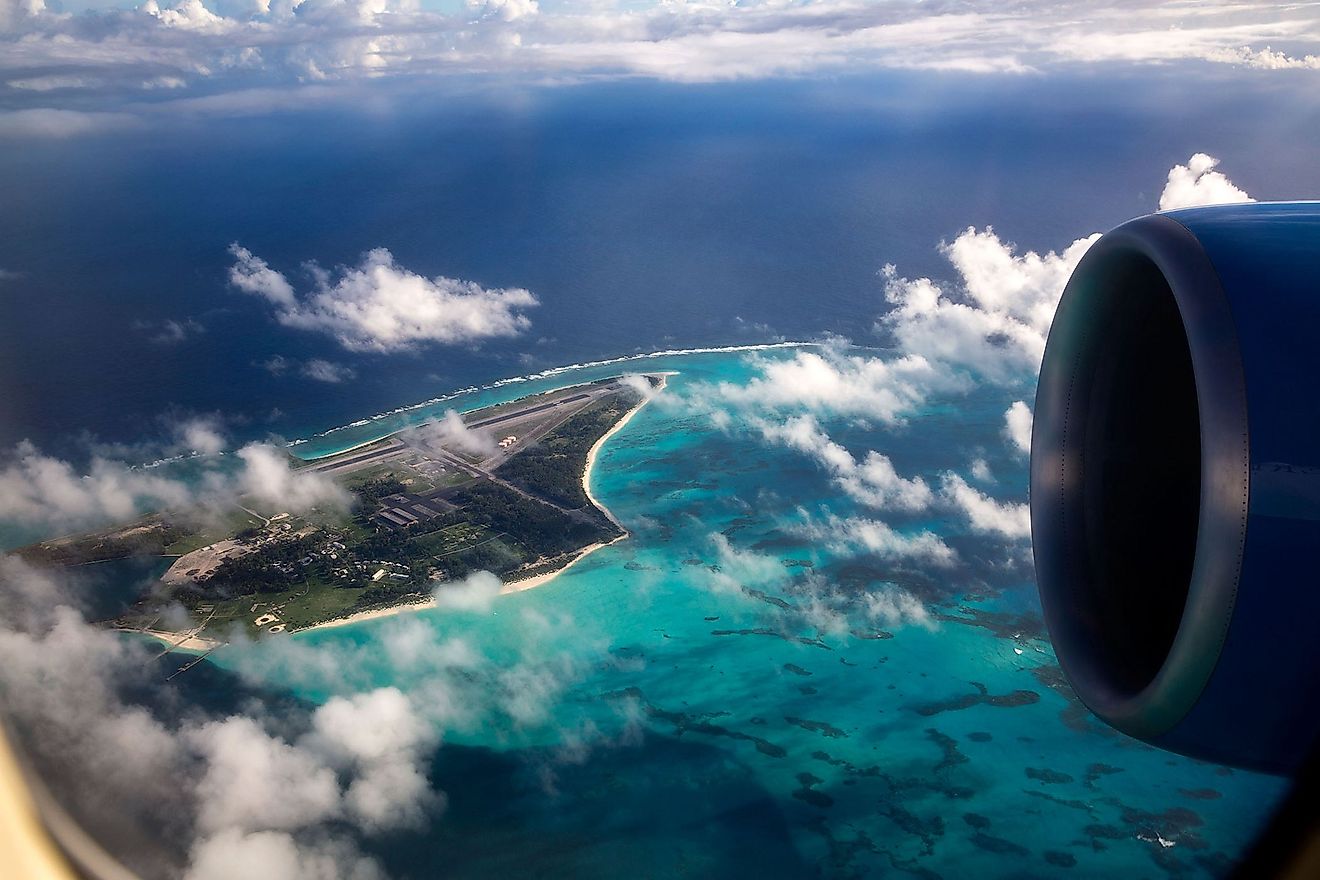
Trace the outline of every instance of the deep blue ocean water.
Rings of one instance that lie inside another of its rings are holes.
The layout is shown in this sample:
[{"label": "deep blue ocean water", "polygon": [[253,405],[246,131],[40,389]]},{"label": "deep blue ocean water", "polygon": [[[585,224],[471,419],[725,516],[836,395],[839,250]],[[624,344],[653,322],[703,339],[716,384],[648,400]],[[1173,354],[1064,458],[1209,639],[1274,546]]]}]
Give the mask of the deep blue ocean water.
[{"label": "deep blue ocean water", "polygon": [[[792,357],[793,349],[668,356],[631,362],[633,369],[676,371],[666,392],[606,443],[593,474],[593,490],[633,531],[631,538],[597,552],[544,587],[499,598],[487,612],[424,611],[296,636],[294,644],[336,659],[328,676],[278,642],[216,656],[218,662],[316,703],[335,693],[391,684],[427,704],[479,706],[449,721],[433,774],[449,806],[429,830],[376,844],[385,865],[402,876],[674,877],[679,876],[946,876],[1210,877],[1223,875],[1284,791],[1282,781],[1173,756],[1120,736],[1091,719],[1061,681],[1039,614],[1025,549],[978,537],[955,515],[886,516],[900,532],[931,528],[958,550],[962,563],[950,570],[838,551],[794,533],[803,512],[862,515],[815,465],[791,450],[768,448],[748,433],[716,430],[708,416],[681,403],[697,386],[748,380],[758,359]],[[931,480],[979,450],[999,477],[995,493],[1008,501],[1025,496],[1024,467],[996,435],[1003,402],[983,398],[938,402],[897,431],[826,420],[832,435],[856,452],[871,447],[890,455],[901,473]],[[458,640],[490,664],[465,677],[440,673],[432,661],[402,660],[392,646],[421,627],[436,646]],[[944,617],[934,630],[911,624],[887,627],[865,616],[863,596],[897,584]],[[550,379],[508,385],[437,406],[483,403],[618,371],[617,365],[566,371]],[[517,671],[516,687],[545,695],[523,716],[482,697],[510,685],[491,670]],[[808,570],[839,586],[829,618],[811,615]],[[357,442],[391,424],[353,428],[322,439],[325,449]],[[745,565],[721,556],[720,535],[736,552],[771,564]],[[1010,706],[977,699],[1025,692],[1033,701]]]},{"label": "deep blue ocean water", "polygon": [[[1167,169],[1201,149],[1220,157],[1233,181],[1261,199],[1320,193],[1313,148],[1320,98],[1288,80],[1205,73],[1191,80],[1154,72],[1044,78],[901,74],[829,81],[682,86],[630,83],[534,89],[486,82],[442,93],[418,86],[366,107],[314,106],[282,115],[166,118],[148,129],[0,151],[0,270],[0,356],[0,448],[28,437],[59,456],[86,457],[91,439],[130,442],[164,434],[170,418],[219,412],[233,442],[276,434],[307,458],[364,442],[451,406],[462,410],[628,369],[678,371],[666,396],[678,400],[700,382],[745,381],[752,369],[746,351],[680,355],[584,368],[486,388],[499,379],[635,353],[841,334],[869,344],[884,301],[877,270],[890,261],[906,276],[951,274],[935,247],[969,225],[989,225],[1024,248],[1050,250],[1154,208]],[[1059,684],[1023,548],[984,540],[953,516],[886,517],[898,530],[933,529],[958,550],[963,564],[946,572],[836,552],[795,532],[805,516],[861,514],[811,461],[657,400],[607,443],[592,480],[597,493],[635,533],[539,589],[498,599],[489,615],[419,613],[294,637],[284,643],[347,658],[330,680],[302,671],[274,643],[216,659],[316,702],[345,689],[395,684],[438,711],[453,697],[473,709],[447,721],[433,776],[449,807],[426,832],[368,844],[397,876],[924,876],[1219,876],[1282,793],[1282,783],[1153,751],[1098,727]],[[226,288],[227,246],[236,240],[296,280],[304,260],[335,266],[383,245],[406,269],[534,290],[533,330],[515,340],[386,356],[349,354],[329,339],[279,327],[262,303]],[[898,432],[831,419],[825,427],[856,454],[875,448],[930,481],[982,454],[997,477],[996,497],[1024,500],[1027,473],[999,436],[1004,408],[1028,389],[938,402]],[[525,676],[513,682],[400,663],[389,647],[408,626],[439,640],[461,639],[491,667]],[[946,617],[934,631],[906,624],[880,640],[859,598],[892,582]],[[332,386],[259,366],[274,356],[329,359],[356,369],[355,380]],[[824,632],[810,603],[808,570],[839,586]],[[517,716],[482,695],[519,688],[537,697]],[[750,563],[730,586],[717,535]],[[191,322],[184,342],[155,342],[165,321]],[[1039,699],[1007,707],[981,698],[1020,691]],[[142,576],[129,569],[109,578],[122,585]]]},{"label": "deep blue ocean water", "polygon": [[[1320,100],[1291,77],[1154,71],[1040,78],[899,73],[841,79],[687,86],[645,82],[531,88],[496,81],[382,86],[369,101],[317,104],[276,114],[171,115],[129,132],[0,147],[0,268],[14,274],[0,279],[0,448],[26,437],[61,456],[86,453],[81,438],[139,442],[170,415],[221,413],[238,440],[275,434],[292,439],[461,388],[551,367],[638,352],[839,333],[864,343],[885,303],[877,272],[889,261],[908,277],[951,275],[936,246],[971,225],[990,225],[1025,249],[1053,250],[1154,208],[1168,169],[1201,149],[1221,158],[1229,177],[1259,198],[1287,198],[1320,193],[1311,143],[1320,121]],[[387,247],[408,270],[530,289],[543,301],[522,338],[385,356],[350,354],[329,338],[280,327],[261,301],[226,288],[227,246],[236,240],[300,283],[302,263],[352,264],[369,248]],[[334,386],[260,367],[274,356],[327,359],[357,369],[356,380]],[[166,320],[196,323],[182,343],[155,342]]]}]

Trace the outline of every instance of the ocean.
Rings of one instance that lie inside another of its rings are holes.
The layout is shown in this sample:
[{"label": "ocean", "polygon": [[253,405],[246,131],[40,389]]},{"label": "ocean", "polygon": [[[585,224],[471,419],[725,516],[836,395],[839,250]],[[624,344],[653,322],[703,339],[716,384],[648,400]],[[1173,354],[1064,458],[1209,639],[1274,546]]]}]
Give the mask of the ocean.
[{"label": "ocean", "polygon": [[[537,87],[492,80],[380,88],[361,106],[311,104],[277,114],[166,117],[147,127],[0,151],[0,449],[27,439],[60,458],[86,459],[94,443],[134,443],[165,434],[164,419],[219,413],[236,443],[273,435],[291,440],[458,389],[559,366],[655,350],[816,338],[830,332],[881,345],[871,326],[886,307],[879,270],[892,262],[905,277],[953,277],[937,246],[970,226],[993,226],[1005,240],[1042,253],[1154,209],[1168,169],[1200,150],[1219,156],[1232,179],[1261,199],[1320,193],[1320,174],[1309,148],[1320,114],[1312,90],[1292,87],[1287,80],[1205,72],[1185,79],[1156,70],[1037,78],[902,72],[816,80],[684,85],[622,82]],[[519,338],[385,355],[345,351],[331,338],[278,325],[265,302],[227,287],[230,242],[244,245],[305,289],[304,262],[351,266],[369,248],[388,247],[402,268],[499,287],[524,286],[541,299]],[[303,376],[299,368],[316,358],[355,370],[350,381],[326,383]],[[278,355],[293,364],[277,376],[263,367]]]},{"label": "ocean", "polygon": [[[1220,877],[1285,791],[1281,780],[1209,765],[1150,748],[1106,729],[1087,714],[1063,683],[1041,623],[1026,550],[976,536],[955,516],[885,517],[901,533],[930,529],[958,550],[962,563],[950,569],[844,551],[797,531],[804,520],[861,515],[820,469],[793,450],[770,448],[736,427],[722,430],[687,402],[717,383],[744,385],[769,360],[793,357],[794,348],[678,354],[629,361],[630,370],[673,371],[668,388],[604,445],[593,473],[592,489],[632,532],[631,538],[598,551],[545,586],[499,598],[488,611],[422,610],[214,654],[217,664],[313,703],[353,690],[394,685],[446,720],[432,780],[447,796],[447,809],[423,833],[395,835],[368,847],[398,877],[857,876],[895,872],[923,876]],[[826,420],[839,443],[885,451],[900,472],[933,480],[976,450],[985,455],[1003,498],[1023,498],[1025,469],[996,436],[1003,401],[940,400],[896,431]],[[435,405],[465,408],[619,371],[601,364],[476,392]],[[879,623],[866,613],[865,594],[899,587],[936,612],[935,625]],[[307,448],[327,452],[425,414],[425,408],[309,441]],[[483,658],[474,671],[458,674],[435,657],[404,657],[397,645],[419,641]]]},{"label": "ocean", "polygon": [[[498,598],[488,612],[416,612],[219,651],[190,676],[210,687],[231,672],[307,704],[382,685],[402,689],[444,733],[430,776],[446,800],[425,829],[362,841],[394,877],[1223,876],[1285,790],[1281,781],[1155,751],[1098,725],[1063,683],[1041,623],[1026,540],[985,537],[944,507],[882,516],[900,540],[929,531],[958,556],[952,566],[860,549],[846,525],[872,516],[804,453],[765,441],[709,389],[744,386],[765,363],[794,357],[801,344],[840,335],[864,346],[885,345],[883,267],[947,282],[956,275],[938,246],[973,225],[1041,254],[1155,208],[1168,169],[1200,150],[1219,156],[1232,180],[1260,199],[1320,193],[1313,145],[1320,103],[1292,79],[1152,69],[1032,77],[901,72],[811,80],[684,85],[630,82],[527,86],[497,80],[385,86],[359,107],[313,104],[283,113],[182,114],[136,128],[0,152],[0,449],[26,441],[81,468],[98,453],[140,462],[178,420],[217,416],[231,445],[275,437],[304,459],[348,448],[449,409],[469,409],[624,371],[672,371],[669,388],[603,446],[592,489],[633,533],[535,590]],[[383,246],[408,270],[534,291],[531,329],[517,338],[388,354],[347,351],[332,338],[279,325],[266,303],[226,285],[235,241],[305,288],[308,260],[332,269]],[[1012,388],[933,398],[898,427],[821,411],[820,426],[857,458],[872,449],[931,485],[980,458],[991,476],[982,487],[1004,502],[1026,500],[1026,462],[1002,437],[1006,407],[1033,394],[1026,381]],[[146,576],[137,566],[104,568],[108,604]],[[347,369],[338,383],[313,380],[302,368],[320,358]],[[0,547],[37,538],[24,524],[0,523]],[[897,594],[914,598],[930,619],[875,604]]]}]

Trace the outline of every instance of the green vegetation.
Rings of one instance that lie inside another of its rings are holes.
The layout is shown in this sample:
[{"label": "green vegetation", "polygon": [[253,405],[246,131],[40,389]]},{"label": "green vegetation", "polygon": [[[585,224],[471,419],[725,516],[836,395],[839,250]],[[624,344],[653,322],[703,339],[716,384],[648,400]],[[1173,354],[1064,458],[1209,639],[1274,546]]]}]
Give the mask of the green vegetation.
[{"label": "green vegetation", "polygon": [[497,471],[500,476],[532,493],[570,509],[584,508],[590,504],[581,482],[588,453],[597,440],[609,430],[637,400],[632,396],[616,395],[592,405],[570,418],[531,448],[524,450],[504,463]]},{"label": "green vegetation", "polygon": [[572,517],[548,505],[526,498],[499,484],[483,482],[454,491],[449,497],[450,502],[462,506],[461,514],[467,521],[483,526],[492,532],[513,534],[533,557],[558,555],[600,540],[608,540],[618,535],[617,529],[600,516]]},{"label": "green vegetation", "polygon": [[382,498],[407,491],[408,487],[391,473],[389,474],[365,483],[354,489],[359,501],[359,506],[365,507],[374,505]]},{"label": "green vegetation", "polygon": [[[202,526],[174,513],[156,514],[115,530],[37,544],[20,552],[34,562],[63,566],[130,556],[186,555],[198,550],[117,622],[124,627],[158,627],[164,602],[177,601],[188,607],[205,634],[223,638],[235,624],[251,632],[309,627],[366,608],[390,606],[427,596],[438,582],[459,580],[477,571],[488,570],[509,581],[557,570],[586,546],[618,537],[620,530],[590,504],[581,484],[589,450],[637,400],[626,390],[593,401],[532,444],[514,451],[492,480],[430,456],[423,450],[400,447],[400,455],[335,476],[356,498],[352,514],[326,512],[311,518],[269,509],[270,521],[237,506]],[[377,516],[384,497],[406,495],[399,505],[422,504],[439,513],[399,527]],[[503,412],[546,399],[538,398],[499,407]],[[567,388],[550,398],[575,392]]]}]

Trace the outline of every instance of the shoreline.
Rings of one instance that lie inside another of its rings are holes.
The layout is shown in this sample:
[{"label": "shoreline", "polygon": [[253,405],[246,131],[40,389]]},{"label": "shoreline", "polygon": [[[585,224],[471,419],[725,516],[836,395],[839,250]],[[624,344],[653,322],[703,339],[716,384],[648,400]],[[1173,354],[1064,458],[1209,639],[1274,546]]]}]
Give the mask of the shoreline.
[{"label": "shoreline", "polygon": [[[465,394],[493,390],[511,385],[547,379],[570,372],[665,357],[762,351],[792,348],[814,348],[822,345],[820,341],[804,340],[796,341],[785,340],[774,342],[752,343],[697,347],[685,349],[666,349],[559,366],[535,373],[499,379],[485,384],[466,387],[431,399],[397,407],[354,422],[336,426],[286,442],[287,449],[322,439],[336,433],[441,404]],[[403,425],[373,439],[354,444],[348,449],[355,449],[398,433],[409,426]],[[348,450],[322,453],[310,459],[302,459],[309,462],[340,454]]]},{"label": "shoreline", "polygon": [[177,649],[188,653],[199,652],[208,653],[225,646],[228,642],[199,635],[197,630],[193,630],[177,632],[156,630],[121,628],[115,627],[118,632],[142,635],[163,643],[167,646],[166,654]]},{"label": "shoreline", "polygon": [[[631,533],[590,490],[590,477],[600,450],[606,441],[625,426],[641,409],[667,386],[667,374],[660,374],[660,384],[647,394],[594,443],[588,452],[582,476],[582,484],[589,501],[607,517],[622,533],[609,541],[597,542],[582,549],[563,566],[555,570],[515,581],[502,582],[500,595],[523,592],[548,583],[596,551],[630,537]],[[404,613],[428,610],[438,607],[435,598],[428,597],[419,600],[375,609],[366,609],[338,618],[291,631],[290,634],[306,633],[329,628],[345,626]]]},{"label": "shoreline", "polygon": [[[631,533],[591,491],[590,477],[599,453],[605,442],[621,429],[649,402],[666,387],[668,373],[661,373],[659,385],[637,403],[594,443],[588,452],[581,480],[586,497],[622,533],[609,541],[594,543],[582,549],[560,568],[520,580],[502,583],[500,595],[523,592],[546,584],[596,551],[630,537]],[[292,635],[345,626],[405,613],[428,610],[438,607],[434,597],[427,597],[379,608],[366,609],[287,632]],[[122,632],[133,632],[153,638],[170,646],[169,650],[197,651],[202,652],[214,650],[229,643],[199,635],[197,629],[175,632],[156,630],[126,630]]]}]

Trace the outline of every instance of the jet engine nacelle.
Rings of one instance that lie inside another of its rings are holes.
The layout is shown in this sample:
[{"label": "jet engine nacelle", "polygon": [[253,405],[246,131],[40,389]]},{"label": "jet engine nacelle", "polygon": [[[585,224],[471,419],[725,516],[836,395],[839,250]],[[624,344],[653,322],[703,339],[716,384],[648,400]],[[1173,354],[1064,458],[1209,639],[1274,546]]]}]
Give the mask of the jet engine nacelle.
[{"label": "jet engine nacelle", "polygon": [[1146,216],[1121,225],[1098,240],[1079,263],[1062,297],[1048,340],[1036,399],[1031,462],[1031,516],[1036,570],[1044,614],[1060,663],[1080,698],[1100,718],[1127,734],[1164,748],[1221,763],[1279,773],[1297,770],[1320,732],[1320,208],[1320,202],[1224,205]]}]

